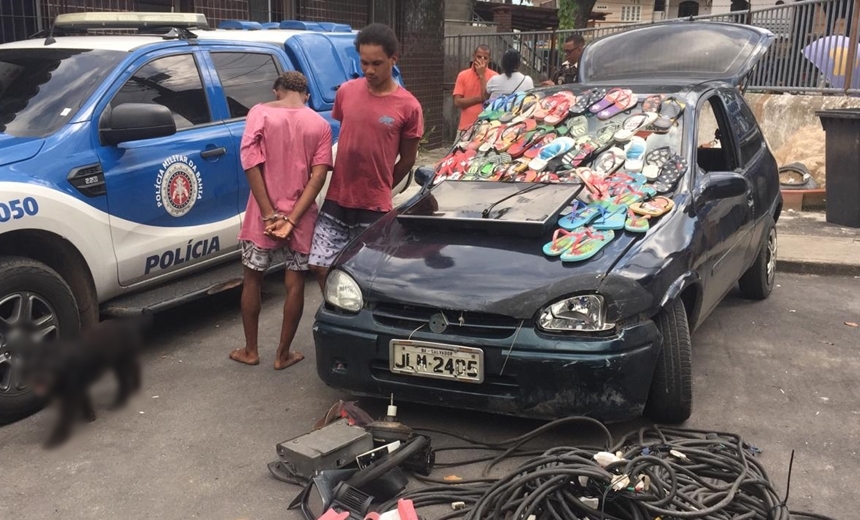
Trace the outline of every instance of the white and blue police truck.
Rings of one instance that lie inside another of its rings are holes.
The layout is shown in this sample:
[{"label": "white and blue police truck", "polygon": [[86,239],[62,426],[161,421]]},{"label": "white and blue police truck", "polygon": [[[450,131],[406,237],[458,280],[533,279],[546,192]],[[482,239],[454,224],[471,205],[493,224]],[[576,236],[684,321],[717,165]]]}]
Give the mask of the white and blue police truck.
[{"label": "white and blue police truck", "polygon": [[[253,105],[273,99],[272,85],[279,73],[298,69],[309,78],[310,106],[331,122],[336,142],[339,126],[330,116],[336,91],[341,83],[361,75],[360,62],[354,46],[355,30],[342,24],[287,21],[263,25],[245,21],[229,21],[212,30],[203,15],[182,13],[79,13],[57,16],[50,31],[28,40],[0,45],[0,421],[34,411],[41,404],[22,382],[16,366],[15,343],[23,338],[56,338],[71,335],[102,317],[147,309],[157,311],[237,285],[242,280],[237,237],[250,191],[238,155],[246,114]],[[411,175],[393,191],[401,193],[411,180]]]}]

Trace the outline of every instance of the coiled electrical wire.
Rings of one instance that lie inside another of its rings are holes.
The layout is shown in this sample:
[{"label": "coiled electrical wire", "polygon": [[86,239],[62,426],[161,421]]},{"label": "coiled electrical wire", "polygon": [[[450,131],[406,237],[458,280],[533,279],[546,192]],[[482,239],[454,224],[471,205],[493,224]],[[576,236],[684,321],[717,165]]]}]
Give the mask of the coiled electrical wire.
[{"label": "coiled electrical wire", "polygon": [[[655,518],[686,520],[832,520],[826,516],[789,510],[784,499],[780,498],[764,467],[755,457],[759,451],[736,434],[711,431],[650,426],[627,434],[616,443],[603,423],[587,417],[568,417],[551,422],[522,436],[493,443],[435,429],[415,429],[420,432],[441,434],[463,441],[468,444],[436,447],[437,469],[487,462],[482,477],[452,482],[440,478],[415,476],[425,487],[408,490],[376,509],[381,512],[394,509],[399,498],[411,499],[416,509],[464,502],[465,508],[442,514],[437,520],[460,518],[468,520],[570,520],[651,520]],[[607,439],[603,447],[562,446],[539,450],[525,446],[550,430],[575,422],[586,422],[598,428]],[[440,453],[477,449],[491,453],[455,462],[442,462]],[[489,476],[495,466],[507,459],[520,459],[520,465],[510,473],[499,477]],[[602,466],[594,457],[601,452],[603,458],[614,459]]]}]

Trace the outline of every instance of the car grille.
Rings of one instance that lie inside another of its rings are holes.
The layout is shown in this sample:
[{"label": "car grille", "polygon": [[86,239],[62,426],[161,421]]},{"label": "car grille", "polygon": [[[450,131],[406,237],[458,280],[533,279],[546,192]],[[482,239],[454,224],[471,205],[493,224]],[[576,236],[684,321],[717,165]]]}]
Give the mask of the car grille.
[{"label": "car grille", "polygon": [[373,312],[374,321],[382,325],[400,329],[411,332],[423,326],[422,332],[432,332],[428,326],[432,315],[442,312],[448,321],[448,327],[441,335],[452,335],[485,338],[506,338],[512,336],[521,322],[513,318],[494,314],[470,312],[444,311],[428,307],[387,304],[377,304]]}]

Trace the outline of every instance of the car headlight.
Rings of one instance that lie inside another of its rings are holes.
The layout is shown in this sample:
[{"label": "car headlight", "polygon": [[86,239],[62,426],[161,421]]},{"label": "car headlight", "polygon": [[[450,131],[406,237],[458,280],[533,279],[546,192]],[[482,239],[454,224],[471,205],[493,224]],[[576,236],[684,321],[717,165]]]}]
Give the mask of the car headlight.
[{"label": "car headlight", "polygon": [[544,308],[539,316],[538,323],[539,328],[546,331],[573,331],[594,332],[611,330],[616,324],[605,322],[605,310],[603,297],[598,295],[580,295],[561,300]]},{"label": "car headlight", "polygon": [[360,288],[355,280],[344,271],[334,270],[329,275],[325,285],[324,297],[326,302],[333,306],[346,311],[353,312],[359,312],[363,306],[363,300]]}]

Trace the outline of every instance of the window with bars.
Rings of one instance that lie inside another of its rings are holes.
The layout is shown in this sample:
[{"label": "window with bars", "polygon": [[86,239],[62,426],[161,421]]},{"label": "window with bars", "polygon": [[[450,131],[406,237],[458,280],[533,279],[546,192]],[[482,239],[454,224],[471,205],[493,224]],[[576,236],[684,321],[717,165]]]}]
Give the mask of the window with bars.
[{"label": "window with bars", "polygon": [[623,5],[621,11],[621,22],[637,22],[641,21],[641,5]]}]

